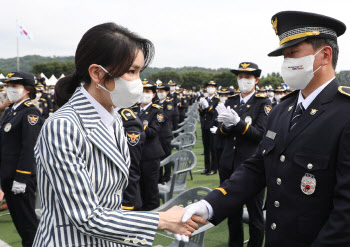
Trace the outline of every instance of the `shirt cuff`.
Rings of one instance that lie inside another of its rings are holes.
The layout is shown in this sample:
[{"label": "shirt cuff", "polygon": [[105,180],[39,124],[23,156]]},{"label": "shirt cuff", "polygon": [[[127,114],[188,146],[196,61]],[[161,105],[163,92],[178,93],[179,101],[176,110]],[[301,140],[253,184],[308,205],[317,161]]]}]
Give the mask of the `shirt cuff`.
[{"label": "shirt cuff", "polygon": [[212,218],[213,216],[213,209],[211,205],[205,200],[199,200],[202,202],[206,205],[208,212],[208,220]]}]

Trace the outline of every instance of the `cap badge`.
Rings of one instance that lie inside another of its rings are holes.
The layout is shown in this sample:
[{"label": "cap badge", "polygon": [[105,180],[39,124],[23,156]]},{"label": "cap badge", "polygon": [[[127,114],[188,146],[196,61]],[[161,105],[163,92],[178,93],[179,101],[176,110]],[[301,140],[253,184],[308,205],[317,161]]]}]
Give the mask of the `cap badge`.
[{"label": "cap badge", "polygon": [[278,34],[277,25],[277,16],[274,21],[272,19],[271,23],[272,22],[273,29],[274,29],[276,34]]},{"label": "cap badge", "polygon": [[8,77],[10,78],[16,73],[8,73]]},{"label": "cap badge", "polygon": [[249,67],[250,64],[248,63],[245,63],[241,64],[242,68],[245,69],[248,67]]},{"label": "cap badge", "polygon": [[225,92],[225,91],[228,89],[224,88],[221,90]]},{"label": "cap badge", "polygon": [[148,81],[142,81],[142,82],[144,85],[147,84]]},{"label": "cap badge", "polygon": [[311,110],[310,114],[313,115],[315,115],[316,114],[318,110],[316,109],[311,109]]},{"label": "cap badge", "polygon": [[313,194],[315,190],[316,186],[316,180],[313,174],[306,173],[303,177],[301,181],[301,189],[304,194],[309,195]]}]

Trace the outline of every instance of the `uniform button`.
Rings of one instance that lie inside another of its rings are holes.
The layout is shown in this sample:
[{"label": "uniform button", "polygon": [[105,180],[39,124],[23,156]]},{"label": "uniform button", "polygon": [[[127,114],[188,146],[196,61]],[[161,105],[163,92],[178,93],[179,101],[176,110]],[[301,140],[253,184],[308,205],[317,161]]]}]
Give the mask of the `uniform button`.
[{"label": "uniform button", "polygon": [[233,146],[233,150],[235,150],[235,148],[237,147]]},{"label": "uniform button", "polygon": [[266,150],[262,150],[264,151],[261,153],[265,154]]},{"label": "uniform button", "polygon": [[274,204],[275,207],[279,207],[280,205],[279,201],[275,201]]},{"label": "uniform button", "polygon": [[285,162],[285,158],[286,159],[284,155],[281,155],[280,157],[280,161],[283,162]]},{"label": "uniform button", "polygon": [[310,162],[307,166],[307,168],[311,170],[313,167],[313,166]]},{"label": "uniform button", "polygon": [[234,137],[234,140],[236,140],[236,137]]},{"label": "uniform button", "polygon": [[281,185],[282,181],[280,178],[276,178],[278,179],[276,181],[278,185]]},{"label": "uniform button", "polygon": [[276,224],[274,223],[271,224],[271,229],[274,230],[276,229]]}]

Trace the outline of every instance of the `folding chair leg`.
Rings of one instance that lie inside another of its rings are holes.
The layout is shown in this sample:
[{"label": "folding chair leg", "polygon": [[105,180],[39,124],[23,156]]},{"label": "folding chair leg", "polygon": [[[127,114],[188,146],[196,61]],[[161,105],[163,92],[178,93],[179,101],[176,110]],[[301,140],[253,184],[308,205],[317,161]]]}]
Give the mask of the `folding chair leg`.
[{"label": "folding chair leg", "polygon": [[193,179],[192,172],[190,170],[189,172],[191,179],[192,181]]}]

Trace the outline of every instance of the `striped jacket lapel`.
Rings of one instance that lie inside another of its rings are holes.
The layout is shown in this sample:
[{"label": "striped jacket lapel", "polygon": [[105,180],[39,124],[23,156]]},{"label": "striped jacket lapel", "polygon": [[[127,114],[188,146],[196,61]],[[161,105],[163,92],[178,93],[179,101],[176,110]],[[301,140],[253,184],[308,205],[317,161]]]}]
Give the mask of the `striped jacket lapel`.
[{"label": "striped jacket lapel", "polygon": [[[114,125],[115,132],[119,142],[121,150],[119,150],[114,140],[111,136],[107,128],[103,123],[101,119],[96,110],[86,97],[78,89],[73,95],[69,102],[80,118],[88,139],[89,139],[91,143],[104,153],[123,173],[127,178],[129,174],[129,168],[130,164],[129,153],[125,142],[125,138],[121,132],[121,129],[116,122]],[[118,118],[118,124],[120,121]]]}]

